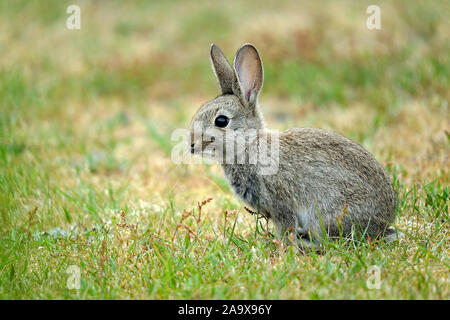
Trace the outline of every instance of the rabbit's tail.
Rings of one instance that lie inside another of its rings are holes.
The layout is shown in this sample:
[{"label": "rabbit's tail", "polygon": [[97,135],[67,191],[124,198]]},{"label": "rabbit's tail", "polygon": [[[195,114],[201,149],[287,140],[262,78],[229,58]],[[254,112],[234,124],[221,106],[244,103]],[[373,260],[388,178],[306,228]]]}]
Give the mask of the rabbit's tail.
[{"label": "rabbit's tail", "polygon": [[405,237],[404,233],[400,232],[400,231],[393,228],[394,227],[390,227],[388,228],[387,228],[385,233],[384,234],[384,239],[388,242],[393,242]]}]

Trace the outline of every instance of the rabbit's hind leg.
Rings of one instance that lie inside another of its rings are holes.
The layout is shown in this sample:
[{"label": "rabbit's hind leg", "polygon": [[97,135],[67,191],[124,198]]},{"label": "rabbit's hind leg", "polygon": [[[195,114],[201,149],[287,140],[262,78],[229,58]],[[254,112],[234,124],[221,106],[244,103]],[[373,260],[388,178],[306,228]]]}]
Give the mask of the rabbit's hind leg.
[{"label": "rabbit's hind leg", "polygon": [[319,240],[312,236],[310,232],[305,230],[302,228],[298,228],[296,231],[296,243],[298,247],[298,248],[302,253],[314,251],[319,251],[322,246],[321,242]]}]

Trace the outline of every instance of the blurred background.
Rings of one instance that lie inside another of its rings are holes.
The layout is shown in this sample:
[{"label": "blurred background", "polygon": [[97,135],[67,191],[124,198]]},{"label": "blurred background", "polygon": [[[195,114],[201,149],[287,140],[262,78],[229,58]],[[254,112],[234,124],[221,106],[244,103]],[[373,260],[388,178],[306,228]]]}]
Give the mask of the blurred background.
[{"label": "blurred background", "polygon": [[[241,1],[89,1],[75,0],[21,1],[0,2],[0,228],[5,236],[12,228],[20,228],[35,212],[38,218],[29,228],[30,232],[66,228],[75,223],[86,226],[107,220],[122,210],[142,209],[147,219],[166,207],[184,208],[213,196],[208,217],[212,224],[224,209],[240,209],[242,205],[233,195],[222,175],[220,167],[215,165],[177,165],[171,162],[171,132],[177,128],[187,128],[191,118],[200,105],[220,94],[209,61],[210,43],[217,43],[231,62],[236,51],[243,43],[250,42],[258,48],[264,64],[265,81],[260,100],[268,127],[282,130],[292,127],[311,126],[334,130],[356,141],[372,152],[395,178],[394,183],[407,189],[417,184],[435,183],[440,193],[449,182],[449,165],[450,25],[450,2],[446,1]],[[368,30],[366,7],[375,3],[381,8],[381,30]],[[81,8],[81,30],[68,30],[66,8],[74,3]]]}]

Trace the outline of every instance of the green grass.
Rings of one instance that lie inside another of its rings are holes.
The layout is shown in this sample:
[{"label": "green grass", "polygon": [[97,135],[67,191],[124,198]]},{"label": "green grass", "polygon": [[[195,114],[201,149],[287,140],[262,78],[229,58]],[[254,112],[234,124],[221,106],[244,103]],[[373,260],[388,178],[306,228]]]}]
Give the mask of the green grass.
[{"label": "green grass", "polygon": [[[450,132],[448,107],[450,80],[448,2],[382,1],[382,30],[369,32],[365,27],[365,4],[334,1],[317,4],[296,1],[276,2],[267,0],[256,8],[248,2],[237,0],[230,4],[138,1],[79,2],[82,12],[82,30],[65,30],[66,8],[72,1],[55,1],[43,7],[39,1],[19,1],[0,5],[0,52],[3,58],[0,62],[0,299],[440,299],[449,298],[449,177]],[[230,59],[241,43],[253,42],[262,54],[266,78],[260,101],[269,127],[281,129],[300,125],[333,129],[364,145],[387,168],[399,196],[396,225],[407,237],[396,243],[349,241],[326,243],[324,253],[300,254],[271,236],[273,226],[249,214],[233,194],[217,165],[175,165],[171,160],[172,130],[185,127],[198,107],[218,94],[208,55],[211,42],[216,42]],[[79,267],[82,287],[78,290],[67,288],[70,266]],[[381,288],[369,290],[367,282],[372,265],[380,269]]]},{"label": "green grass", "polygon": [[[100,222],[96,212],[117,207],[114,199],[122,197],[119,190],[110,190],[107,198],[85,185],[81,194],[63,195],[75,203],[83,203],[81,210],[92,213],[92,222],[88,228],[63,232],[39,232],[37,212],[31,209],[27,222],[4,235],[2,242],[1,278],[2,296],[12,298],[26,297],[33,298],[193,298],[304,298],[308,299],[349,298],[383,298],[386,294],[407,299],[425,298],[445,298],[447,293],[445,278],[449,267],[447,240],[442,234],[448,221],[448,189],[432,184],[419,188],[414,186],[413,190],[400,189],[402,197],[398,215],[403,215],[407,207],[413,207],[417,215],[409,220],[415,224],[403,229],[410,240],[400,245],[362,242],[330,244],[325,254],[300,255],[290,247],[285,247],[264,233],[264,223],[256,227],[256,221],[249,225],[256,231],[245,234],[235,234],[235,222],[239,216],[247,214],[239,210],[230,213],[226,222],[224,215],[216,228],[198,218],[198,207],[193,206],[193,214],[181,222],[177,203],[159,211],[152,208],[137,210],[125,209],[125,219],[119,214],[111,215],[112,220]],[[82,271],[81,289],[69,291],[66,287],[67,275],[65,271],[69,265],[79,266]],[[366,289],[367,269],[374,265],[381,269],[381,290]],[[74,218],[65,217],[68,223]]]}]

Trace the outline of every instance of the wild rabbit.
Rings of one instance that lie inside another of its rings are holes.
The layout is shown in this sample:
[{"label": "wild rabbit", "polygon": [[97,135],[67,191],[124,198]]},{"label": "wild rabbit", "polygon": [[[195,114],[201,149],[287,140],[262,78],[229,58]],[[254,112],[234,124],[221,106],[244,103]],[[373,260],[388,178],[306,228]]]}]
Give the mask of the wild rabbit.
[{"label": "wild rabbit", "polygon": [[[284,237],[289,231],[294,231],[296,242],[301,249],[319,245],[325,232],[330,238],[339,237],[346,237],[356,233],[374,238],[386,237],[389,241],[397,238],[394,229],[388,226],[394,221],[396,202],[396,194],[388,176],[382,167],[371,154],[358,144],[334,132],[313,128],[296,128],[287,130],[276,136],[274,131],[266,129],[258,102],[258,97],[263,85],[263,67],[258,51],[252,44],[245,44],[236,53],[232,68],[219,47],[213,44],[210,53],[212,66],[221,90],[221,95],[203,105],[194,116],[191,123],[191,136],[190,141],[191,153],[215,159],[214,152],[221,150],[227,161],[221,161],[225,176],[235,192],[245,203],[272,220],[279,236]],[[271,141],[271,145],[278,145],[277,159],[269,159],[277,162],[277,170],[268,174],[260,171],[260,163],[243,163],[236,160],[238,156],[243,156],[247,160],[258,152],[253,147],[267,141],[266,134],[279,139]],[[256,132],[235,154],[228,155],[224,147],[231,133],[235,133],[234,137],[242,140],[247,131]]]}]

